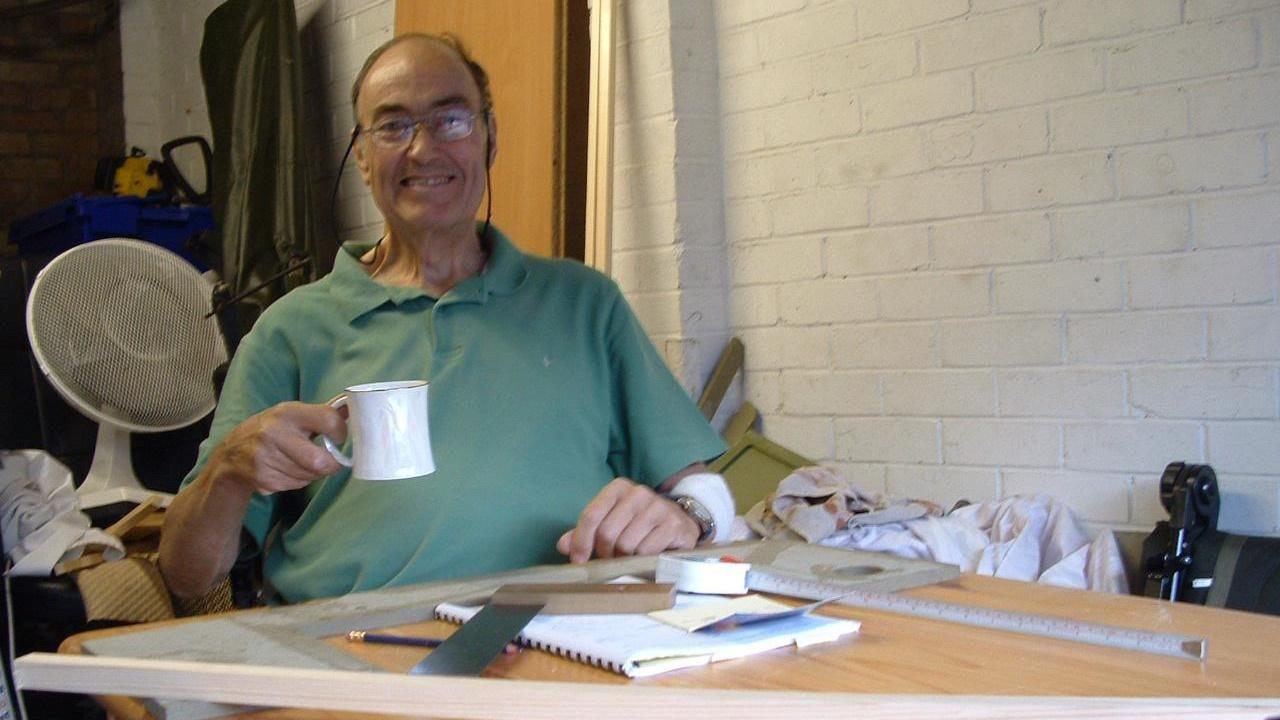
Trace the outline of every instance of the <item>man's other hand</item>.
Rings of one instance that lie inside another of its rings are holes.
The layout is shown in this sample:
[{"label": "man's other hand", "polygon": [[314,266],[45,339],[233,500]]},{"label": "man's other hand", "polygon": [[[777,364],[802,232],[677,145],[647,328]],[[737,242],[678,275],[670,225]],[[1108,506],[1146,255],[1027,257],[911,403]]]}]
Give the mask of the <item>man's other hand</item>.
[{"label": "man's other hand", "polygon": [[619,477],[610,482],[588,504],[581,513],[576,527],[560,536],[556,548],[574,563],[584,563],[593,557],[604,558],[633,555],[650,555],[673,549],[688,549],[694,547],[700,534],[700,527],[677,504],[644,485]]}]

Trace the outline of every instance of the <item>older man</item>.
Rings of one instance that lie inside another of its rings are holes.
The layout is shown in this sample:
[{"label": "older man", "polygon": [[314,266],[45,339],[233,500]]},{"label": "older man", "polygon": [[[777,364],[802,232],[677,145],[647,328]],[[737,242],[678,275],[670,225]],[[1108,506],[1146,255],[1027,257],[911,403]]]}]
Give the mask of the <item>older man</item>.
[{"label": "older man", "polygon": [[[725,449],[662,362],[612,281],[577,263],[524,256],[495,228],[474,222],[498,145],[485,72],[450,38],[409,34],[372,53],[353,87],[356,164],[386,222],[386,234],[377,244],[343,246],[331,274],[282,298],[264,314],[236,352],[208,441],[167,514],[159,563],[173,593],[193,596],[218,583],[241,553],[264,551],[264,575],[283,601],[293,602],[392,585],[516,568],[568,556],[571,561],[689,547],[723,534],[733,514],[723,482],[701,464]],[[431,380],[431,433],[438,471],[420,479],[374,482],[356,480],[312,439],[318,434],[345,438],[344,418],[324,401],[356,383],[418,378]]]}]

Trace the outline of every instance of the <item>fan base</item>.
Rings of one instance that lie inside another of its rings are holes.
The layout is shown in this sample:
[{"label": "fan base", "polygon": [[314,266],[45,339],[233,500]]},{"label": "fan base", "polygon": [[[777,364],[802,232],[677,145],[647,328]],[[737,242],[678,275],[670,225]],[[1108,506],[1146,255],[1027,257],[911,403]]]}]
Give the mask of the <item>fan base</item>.
[{"label": "fan base", "polygon": [[135,504],[141,504],[154,495],[159,499],[158,504],[162,508],[167,507],[174,496],[171,494],[142,488],[116,487],[79,493],[80,506],[85,509],[94,508],[125,502]]},{"label": "fan base", "polygon": [[120,502],[141,503],[154,494],[162,497],[160,506],[167,507],[171,494],[143,489],[134,472],[130,453],[129,430],[103,422],[99,424],[93,460],[87,476],[77,491],[81,509],[89,509]]}]

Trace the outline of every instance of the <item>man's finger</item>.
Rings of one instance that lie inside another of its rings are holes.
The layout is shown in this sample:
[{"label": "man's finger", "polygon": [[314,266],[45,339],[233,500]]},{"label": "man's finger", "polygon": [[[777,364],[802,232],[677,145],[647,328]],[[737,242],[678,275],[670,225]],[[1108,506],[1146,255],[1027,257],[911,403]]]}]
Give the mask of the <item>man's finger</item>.
[{"label": "man's finger", "polygon": [[[616,480],[610,485],[616,487],[618,491],[615,502],[607,515],[596,529],[594,543],[596,557],[613,557],[630,554],[628,549],[638,543],[649,531],[658,520],[651,513],[651,504],[658,497],[647,487],[627,481]],[[624,547],[619,549],[619,542],[625,536],[629,543]],[[636,525],[635,529],[631,532],[632,525]]]},{"label": "man's finger", "polygon": [[568,556],[571,551],[571,543],[574,530],[569,530],[562,534],[556,544],[557,551],[564,555]]},{"label": "man's finger", "polygon": [[635,484],[624,478],[616,478],[598,492],[580,514],[579,521],[573,532],[570,551],[570,561],[576,563],[583,563],[591,559],[593,552],[598,557],[610,557],[602,553],[597,541],[600,525],[613,511],[614,507]]}]

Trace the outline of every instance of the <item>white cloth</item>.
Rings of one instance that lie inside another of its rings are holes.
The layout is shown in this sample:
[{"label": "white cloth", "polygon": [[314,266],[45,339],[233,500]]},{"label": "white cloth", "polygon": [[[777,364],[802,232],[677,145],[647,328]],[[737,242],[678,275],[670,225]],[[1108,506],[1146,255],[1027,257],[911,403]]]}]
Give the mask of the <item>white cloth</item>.
[{"label": "white cloth", "polygon": [[79,557],[89,545],[105,545],[104,555],[109,561],[125,556],[121,540],[92,527],[89,518],[80,511],[71,471],[46,452],[38,450],[0,451],[0,532],[5,550],[12,565],[9,573],[13,575],[47,576],[58,562]]},{"label": "white cloth", "polygon": [[[1118,546],[1112,532],[1104,530],[1091,539],[1069,507],[1047,494],[1034,494],[969,505],[958,509],[944,517],[931,517],[904,523],[904,529],[915,537],[929,557],[936,561],[958,565],[962,571],[1004,578],[1039,582],[1068,587],[1127,594],[1128,586]],[[858,547],[854,544],[840,543],[842,547]]]},{"label": "white cloth", "polygon": [[[781,533],[796,533],[808,541],[829,546],[880,552],[956,565],[964,572],[1078,588],[1119,593],[1128,593],[1127,581],[1115,536],[1105,529],[1091,539],[1067,505],[1046,494],[1018,496],[960,507],[943,516],[934,510],[894,522],[885,522],[877,510],[893,509],[899,513],[920,501],[896,500],[862,493],[835,471],[823,468],[800,468],[782,481],[777,491],[748,512],[745,523],[760,536],[768,537]],[[859,522],[863,515],[874,522]]]},{"label": "white cloth", "polygon": [[773,516],[810,543],[818,542],[841,530],[851,530],[858,526],[897,523],[941,512],[935,506],[917,501],[897,499],[878,494],[871,495],[864,492],[834,469],[817,466],[798,468],[781,481],[777,489],[771,496],[769,508]]}]

